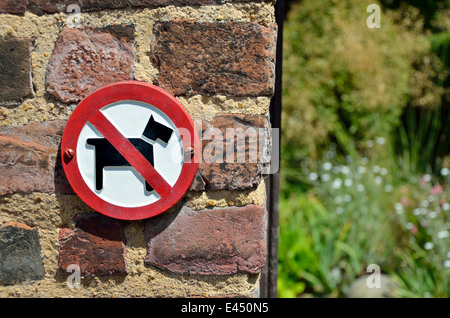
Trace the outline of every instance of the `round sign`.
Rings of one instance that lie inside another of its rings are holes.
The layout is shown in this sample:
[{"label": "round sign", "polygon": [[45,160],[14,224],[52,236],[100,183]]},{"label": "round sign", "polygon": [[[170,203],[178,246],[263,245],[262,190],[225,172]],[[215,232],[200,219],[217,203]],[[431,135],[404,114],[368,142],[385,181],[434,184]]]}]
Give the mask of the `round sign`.
[{"label": "round sign", "polygon": [[164,212],[180,200],[189,188],[197,172],[200,153],[199,138],[192,119],[178,100],[162,89],[150,84],[133,81],[125,81],[105,86],[86,97],[76,108],[69,119],[62,138],[61,151],[63,167],[69,182],[78,196],[91,207],[98,212],[117,219],[132,220],[148,218]]}]

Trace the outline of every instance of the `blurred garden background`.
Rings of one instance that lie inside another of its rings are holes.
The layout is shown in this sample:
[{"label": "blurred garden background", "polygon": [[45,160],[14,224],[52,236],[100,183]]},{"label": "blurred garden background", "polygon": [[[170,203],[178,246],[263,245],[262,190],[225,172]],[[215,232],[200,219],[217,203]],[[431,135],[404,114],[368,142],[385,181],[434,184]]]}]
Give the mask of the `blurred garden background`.
[{"label": "blurred garden background", "polygon": [[[376,264],[397,286],[393,293],[385,296],[402,297],[450,297],[450,40],[450,0],[368,0],[291,0],[285,2],[286,8],[283,44],[283,92],[280,221],[278,289],[279,297],[346,297],[357,278],[367,273],[368,264]],[[370,3],[381,7],[381,28],[368,28],[365,21],[372,14],[366,10]]]}]

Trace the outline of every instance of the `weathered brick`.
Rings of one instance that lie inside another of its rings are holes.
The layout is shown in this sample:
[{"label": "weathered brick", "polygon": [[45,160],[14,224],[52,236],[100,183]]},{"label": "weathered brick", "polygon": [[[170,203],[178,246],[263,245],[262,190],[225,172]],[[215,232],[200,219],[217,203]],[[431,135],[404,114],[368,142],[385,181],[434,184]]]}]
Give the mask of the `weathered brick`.
[{"label": "weathered brick", "polygon": [[[215,117],[210,124],[203,127],[202,134],[202,161],[199,165],[198,173],[191,186],[191,190],[197,191],[206,190],[241,190],[255,187],[261,182],[263,169],[269,163],[264,155],[268,148],[270,140],[268,119],[264,116],[258,115],[232,114],[220,114]],[[216,144],[216,138],[224,140]]]},{"label": "weathered brick", "polygon": [[80,266],[81,276],[88,277],[111,275],[126,275],[125,245],[125,237],[123,233],[123,224],[119,221],[107,217],[97,213],[93,214],[80,214],[75,217],[73,227],[67,226],[60,229],[59,238],[60,245],[59,250],[58,270],[63,274],[69,275],[66,271],[69,264],[75,264]]},{"label": "weathered brick", "polygon": [[45,273],[41,257],[41,249],[39,239],[38,229],[29,227],[23,224],[15,222],[4,223],[0,228],[0,285],[11,285],[16,284],[30,280],[39,280],[43,278]]},{"label": "weathered brick", "polygon": [[[82,12],[97,11],[107,9],[118,9],[128,7],[159,7],[171,5],[178,6],[184,6],[188,5],[192,6],[205,5],[218,5],[227,2],[261,2],[265,0],[79,0],[75,2],[72,0],[29,0],[28,10],[36,14],[40,15],[48,13],[66,12],[67,5],[74,4],[79,5]],[[19,1],[25,2],[24,0]]]},{"label": "weathered brick", "polygon": [[116,25],[102,28],[88,28],[82,29],[68,28],[61,32],[56,42],[55,47],[49,61],[47,77],[47,92],[54,98],[66,103],[77,103],[89,94],[101,87],[121,80],[132,80],[134,75],[134,27]]},{"label": "weathered brick", "polygon": [[22,15],[25,13],[27,7],[28,1],[29,0],[2,0],[0,3],[0,13],[4,13]]},{"label": "weathered brick", "polygon": [[31,123],[26,125],[14,126],[6,126],[0,127],[0,195],[16,193],[26,193],[37,192],[69,194],[73,192],[63,172],[59,152],[60,141],[66,124],[64,120],[56,120],[43,123]]},{"label": "weathered brick", "polygon": [[266,257],[266,227],[267,215],[264,208],[254,205],[250,205],[242,207],[218,208],[195,211],[185,206],[173,213],[164,213],[147,220],[145,226],[145,237],[147,245],[147,255],[145,259],[145,263],[179,274],[222,275],[230,275],[238,273],[259,273],[264,265]]},{"label": "weathered brick", "polygon": [[173,20],[155,24],[154,31],[154,38],[151,49],[151,60],[159,72],[158,79],[156,84],[175,95],[188,95],[195,94],[212,95],[219,94],[231,96],[251,96],[272,95],[274,90],[276,38],[276,28],[267,28],[255,23],[233,22],[198,22],[187,20]]},{"label": "weathered brick", "polygon": [[0,39],[0,104],[14,104],[20,102],[26,97],[32,95],[31,74],[31,67],[30,40],[26,39]]},{"label": "weathered brick", "polygon": [[75,4],[79,6],[81,12],[96,11],[107,9],[114,9],[123,8],[127,6],[127,0],[80,0],[76,1],[70,0],[28,0],[29,4],[27,9],[31,12],[39,15],[51,13],[66,12],[67,10],[67,6],[71,4]]}]

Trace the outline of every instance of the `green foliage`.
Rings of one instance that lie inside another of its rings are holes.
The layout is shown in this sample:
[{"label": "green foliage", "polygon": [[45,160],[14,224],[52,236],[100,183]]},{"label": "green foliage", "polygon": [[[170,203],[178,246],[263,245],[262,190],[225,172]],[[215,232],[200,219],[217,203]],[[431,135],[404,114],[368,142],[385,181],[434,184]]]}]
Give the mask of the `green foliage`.
[{"label": "green foliage", "polygon": [[440,105],[434,108],[429,108],[415,107],[408,105],[405,110],[402,116],[402,124],[395,128],[396,135],[394,139],[399,166],[404,176],[413,176],[421,173],[432,172],[434,173],[442,167],[443,160],[450,150],[450,128],[448,124],[450,121],[450,115],[448,108]]},{"label": "green foliage", "polygon": [[396,273],[402,280],[406,289],[417,296],[450,297],[450,202],[449,204],[450,194],[447,187],[450,180],[448,176],[450,172],[447,168],[442,168],[444,187],[429,175],[425,175],[420,179],[411,184],[405,184],[401,189],[401,198],[395,205],[401,239],[398,243],[399,249],[400,262]]},{"label": "green foliage", "polygon": [[442,32],[440,33],[434,34],[430,37],[431,43],[431,49],[437,56],[441,58],[442,61],[447,68],[450,67],[450,33],[446,32]]},{"label": "green foliage", "polygon": [[312,185],[308,191],[301,193],[292,192],[288,197],[282,198],[280,206],[279,297],[295,297],[303,293],[311,293],[316,296],[339,297],[345,296],[352,282],[366,271],[368,264],[376,264],[397,281],[399,287],[395,295],[413,297],[450,297],[450,190],[443,187],[448,187],[450,169],[442,168],[442,174],[446,181],[442,187],[428,174],[405,183],[395,178],[396,170],[380,165],[376,160],[376,153],[389,146],[382,137],[370,143],[367,157],[340,157],[332,147],[320,161],[305,160],[300,173],[305,176],[304,182]]},{"label": "green foliage", "polygon": [[375,1],[341,0],[304,0],[291,6],[285,26],[283,73],[282,195],[280,205],[279,297],[296,297],[306,295],[340,297],[345,296],[351,283],[364,272],[368,264],[377,264],[398,283],[397,297],[450,297],[450,291],[450,169],[450,72],[450,0],[415,1],[380,0],[383,7],[381,29],[366,28],[366,6]]},{"label": "green foliage", "polygon": [[394,128],[394,139],[396,152],[399,160],[399,166],[406,176],[429,172],[435,173],[443,166],[443,161],[450,150],[450,114],[449,110],[450,102],[449,94],[450,80],[448,68],[450,64],[450,33],[443,32],[429,36],[430,46],[430,53],[423,56],[423,60],[413,63],[413,71],[410,77],[411,90],[408,102],[401,117],[401,124]]},{"label": "green foliage", "polygon": [[[312,185],[306,193],[293,193],[287,198],[283,198],[280,207],[280,239],[279,256],[280,262],[279,273],[283,288],[279,290],[281,297],[293,294],[297,285],[305,286],[306,290],[317,295],[343,296],[351,284],[365,269],[368,264],[375,263],[388,268],[393,261],[390,257],[394,252],[393,218],[386,211],[392,210],[391,202],[379,199],[394,191],[387,168],[375,165],[369,166],[369,158],[341,158],[332,147],[321,161],[305,161],[301,173],[308,179],[303,181]],[[379,143],[384,143],[384,139],[379,139]]]},{"label": "green foliage", "polygon": [[404,7],[405,3],[412,6],[416,8],[420,11],[424,21],[424,27],[430,29],[439,30],[439,26],[436,22],[439,12],[450,8],[450,0],[405,0],[381,0],[382,5],[386,8],[393,9],[398,9]]},{"label": "green foliage", "polygon": [[427,48],[427,43],[423,38],[410,36],[408,32],[394,25],[388,15],[383,16],[382,29],[370,29],[366,27],[366,6],[374,1],[345,0],[341,1],[322,0],[303,1],[292,8],[288,15],[284,30],[283,93],[283,142],[285,153],[289,160],[293,161],[310,156],[316,156],[324,146],[331,140],[337,141],[336,130],[343,130],[352,138],[366,140],[390,131],[397,122],[407,99],[411,59],[413,59]]}]

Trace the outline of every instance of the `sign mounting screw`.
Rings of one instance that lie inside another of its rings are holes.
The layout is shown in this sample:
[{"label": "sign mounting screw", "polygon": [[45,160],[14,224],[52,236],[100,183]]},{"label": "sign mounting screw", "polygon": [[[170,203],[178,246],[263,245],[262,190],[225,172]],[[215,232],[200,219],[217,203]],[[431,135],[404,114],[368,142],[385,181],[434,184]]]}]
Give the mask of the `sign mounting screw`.
[{"label": "sign mounting screw", "polygon": [[64,154],[66,159],[70,160],[74,158],[75,154],[75,151],[71,148],[69,148],[65,150]]}]

